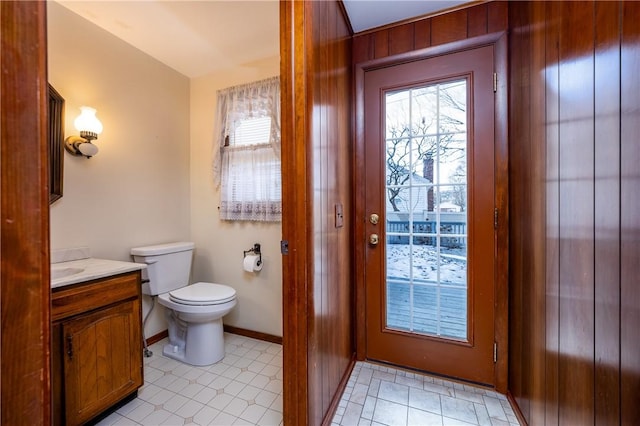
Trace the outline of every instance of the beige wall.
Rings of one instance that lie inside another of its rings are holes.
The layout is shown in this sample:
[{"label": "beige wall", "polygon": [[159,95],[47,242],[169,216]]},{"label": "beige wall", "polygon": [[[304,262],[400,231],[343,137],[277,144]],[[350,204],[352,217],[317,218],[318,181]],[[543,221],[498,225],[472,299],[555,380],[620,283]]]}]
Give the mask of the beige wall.
[{"label": "beige wall", "polygon": [[[51,206],[51,246],[55,249],[89,245],[94,257],[128,260],[130,247],[169,241],[188,240],[196,243],[192,281],[212,281],[232,285],[238,292],[238,306],[225,319],[226,324],[282,336],[280,224],[226,223],[218,219],[219,191],[213,186],[211,167],[216,90],[279,74],[279,57],[190,80],[55,3],[48,2],[49,80],[66,100],[66,135],[77,134],[72,123],[82,105],[94,106],[105,130],[95,144],[101,149],[95,158],[85,159],[64,154],[64,196]],[[257,242],[262,244],[265,267],[257,275],[242,271],[242,252]],[[166,329],[162,307],[156,305],[145,330],[148,337]],[[144,313],[148,312],[150,299],[145,297]]]},{"label": "beige wall", "polygon": [[[279,56],[191,80],[191,236],[196,245],[196,254],[194,260],[193,279],[197,281],[211,281],[230,285],[236,289],[239,303],[230,314],[225,317],[225,324],[275,335],[282,336],[282,266],[279,243],[281,239],[281,223],[271,224],[220,221],[218,212],[219,190],[213,185],[212,161],[215,113],[216,109],[216,90],[279,75]],[[264,267],[259,273],[249,273],[242,270],[243,251],[251,248],[255,242],[262,245]]]},{"label": "beige wall", "polygon": [[[95,107],[105,129],[96,142],[100,152],[90,160],[64,153],[64,172],[63,197],[51,206],[51,245],[53,249],[83,246],[89,246],[94,257],[130,261],[129,251],[132,246],[190,239],[189,136],[189,79],[148,56],[57,4],[48,2],[48,45],[49,81],[66,100],[65,136],[78,133],[72,124],[82,104]],[[155,309],[146,330],[147,337],[166,328],[161,309]],[[149,300],[145,298],[146,312]]]}]

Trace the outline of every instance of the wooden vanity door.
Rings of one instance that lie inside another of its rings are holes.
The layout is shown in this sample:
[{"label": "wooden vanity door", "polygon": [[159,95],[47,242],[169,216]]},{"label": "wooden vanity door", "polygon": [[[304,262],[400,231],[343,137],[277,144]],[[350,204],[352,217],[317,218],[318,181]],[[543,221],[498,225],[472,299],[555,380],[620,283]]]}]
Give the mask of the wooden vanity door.
[{"label": "wooden vanity door", "polygon": [[62,334],[64,342],[65,411],[66,415],[66,424],[71,425],[81,424],[101,412],[105,407],[114,404],[127,395],[136,391],[143,382],[140,355],[141,334],[136,317],[139,313],[139,300],[134,300],[120,303],[88,314],[75,317],[62,323]]}]

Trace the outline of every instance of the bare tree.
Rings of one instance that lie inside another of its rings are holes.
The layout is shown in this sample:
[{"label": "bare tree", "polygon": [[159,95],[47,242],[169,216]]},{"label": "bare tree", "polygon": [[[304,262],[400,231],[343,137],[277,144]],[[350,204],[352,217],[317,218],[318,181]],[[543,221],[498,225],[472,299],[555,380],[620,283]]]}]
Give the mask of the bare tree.
[{"label": "bare tree", "polygon": [[[466,154],[466,148],[456,143],[458,135],[466,131],[466,124],[463,120],[466,115],[466,90],[437,90],[437,105],[433,104],[433,96],[413,97],[414,103],[410,114],[404,104],[392,111],[393,117],[387,116],[386,160],[387,173],[386,178],[388,199],[394,211],[400,211],[400,201],[406,202],[402,195],[402,190],[412,175],[424,177],[433,181],[433,176],[425,176],[424,170],[420,175],[420,169],[425,167],[425,160],[453,161],[463,158]],[[434,90],[435,86],[418,90]],[[423,102],[414,102],[418,98]],[[414,119],[411,124],[411,114]]]},{"label": "bare tree", "polygon": [[[411,137],[411,131],[410,127],[407,123],[402,128],[390,127],[391,138],[387,143],[387,154],[386,158],[387,176],[387,195],[394,211],[399,211],[398,202],[402,200],[401,193],[402,188],[409,180],[412,174],[417,173],[417,167],[427,158],[432,158],[435,154],[436,145],[435,140],[426,136],[418,137]],[[414,149],[412,154],[412,144]]]},{"label": "bare tree", "polygon": [[451,181],[457,184],[452,186],[450,191],[448,191],[448,200],[461,208],[461,211],[466,211],[467,199],[467,187],[466,183],[467,179],[467,171],[466,162],[460,162],[450,177]]}]

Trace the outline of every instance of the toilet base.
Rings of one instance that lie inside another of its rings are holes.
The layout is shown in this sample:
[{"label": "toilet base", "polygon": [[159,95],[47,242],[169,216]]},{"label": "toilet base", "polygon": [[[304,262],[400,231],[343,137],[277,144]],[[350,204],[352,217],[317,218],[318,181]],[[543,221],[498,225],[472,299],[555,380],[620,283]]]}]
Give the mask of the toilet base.
[{"label": "toilet base", "polygon": [[224,347],[224,336],[222,319],[220,319],[199,323],[189,323],[187,327],[178,334],[184,336],[184,340],[172,334],[172,327],[169,327],[169,343],[164,346],[163,351],[164,356],[195,366],[204,366],[213,364],[223,359],[225,354]]}]

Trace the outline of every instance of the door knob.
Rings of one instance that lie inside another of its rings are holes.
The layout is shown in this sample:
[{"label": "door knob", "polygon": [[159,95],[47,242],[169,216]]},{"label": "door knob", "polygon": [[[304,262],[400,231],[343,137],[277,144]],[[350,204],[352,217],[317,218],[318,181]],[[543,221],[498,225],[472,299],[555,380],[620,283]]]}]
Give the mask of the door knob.
[{"label": "door knob", "polygon": [[372,245],[377,245],[379,241],[379,237],[378,234],[371,234],[369,238],[369,243]]},{"label": "door knob", "polygon": [[371,224],[375,225],[377,224],[379,220],[379,216],[377,214],[373,213],[374,214],[371,214],[369,219]]}]

